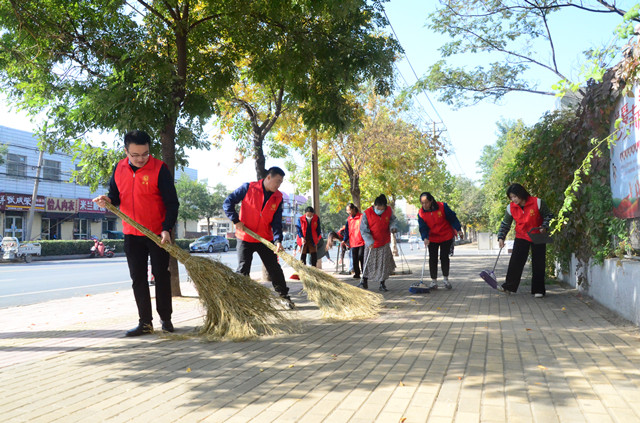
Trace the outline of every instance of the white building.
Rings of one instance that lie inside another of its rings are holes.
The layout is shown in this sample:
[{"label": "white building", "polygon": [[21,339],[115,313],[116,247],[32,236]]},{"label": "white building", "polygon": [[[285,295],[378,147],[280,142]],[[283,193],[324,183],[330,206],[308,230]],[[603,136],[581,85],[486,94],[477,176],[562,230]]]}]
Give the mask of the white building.
[{"label": "white building", "polygon": [[[52,154],[44,153],[34,217],[31,233],[31,239],[87,239],[93,236],[100,238],[105,237],[106,231],[121,231],[121,222],[115,215],[97,207],[91,200],[96,196],[108,192],[107,188],[101,186],[93,193],[89,187],[68,181],[76,167],[71,155],[56,152]],[[0,144],[8,146],[4,164],[0,165],[0,233],[4,236],[14,236],[23,241],[26,234],[27,217],[31,204],[39,157],[38,140],[29,132],[0,126]],[[197,170],[185,169],[184,173],[193,179],[197,179]],[[175,237],[180,237],[179,229]],[[175,172],[179,178],[181,172]]]}]

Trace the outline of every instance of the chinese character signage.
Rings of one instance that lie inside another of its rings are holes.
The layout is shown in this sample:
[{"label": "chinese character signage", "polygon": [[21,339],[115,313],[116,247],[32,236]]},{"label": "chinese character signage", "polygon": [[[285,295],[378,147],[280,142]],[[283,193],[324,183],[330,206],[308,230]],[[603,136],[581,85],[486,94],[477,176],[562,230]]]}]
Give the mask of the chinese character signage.
[{"label": "chinese character signage", "polygon": [[615,120],[621,119],[621,124],[617,130],[613,127],[615,143],[611,149],[610,180],[613,199],[614,215],[621,218],[631,218],[640,217],[639,203],[640,199],[640,156],[638,152],[640,145],[640,100],[635,104],[640,94],[640,85],[633,86],[633,97],[623,97],[616,108]]},{"label": "chinese character signage", "polygon": [[45,208],[46,212],[65,213],[74,214],[78,212],[78,199],[57,198],[53,197],[47,197],[45,203]]},{"label": "chinese character signage", "polygon": [[97,203],[93,202],[92,199],[78,198],[78,211],[81,213],[96,213],[105,214],[106,209],[98,207]]},{"label": "chinese character signage", "polygon": [[[30,209],[32,196],[27,194],[0,193],[0,210],[23,211],[27,211]],[[36,201],[35,208],[36,211],[43,211],[45,208],[45,196],[38,196]]]}]

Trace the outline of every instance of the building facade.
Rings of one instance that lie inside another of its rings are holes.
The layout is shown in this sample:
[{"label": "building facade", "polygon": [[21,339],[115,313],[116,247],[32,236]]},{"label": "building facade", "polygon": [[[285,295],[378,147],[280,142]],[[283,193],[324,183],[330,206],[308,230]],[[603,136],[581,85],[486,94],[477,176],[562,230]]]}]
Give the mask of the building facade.
[{"label": "building facade", "polygon": [[[61,239],[65,240],[109,237],[109,233],[122,231],[121,221],[114,214],[98,207],[91,199],[98,195],[107,193],[107,187],[100,186],[94,193],[89,187],[73,182],[69,182],[76,165],[72,157],[66,153],[55,152],[51,154],[44,153],[40,174],[33,221],[31,228],[31,240],[44,239]],[[0,233],[4,236],[16,237],[22,241],[26,241],[28,213],[31,206],[39,159],[38,140],[29,132],[0,126],[0,145],[7,145],[7,153],[4,157],[4,162],[0,167]],[[185,168],[184,172],[192,179],[197,180],[197,170]],[[175,172],[178,178],[182,172]]]}]

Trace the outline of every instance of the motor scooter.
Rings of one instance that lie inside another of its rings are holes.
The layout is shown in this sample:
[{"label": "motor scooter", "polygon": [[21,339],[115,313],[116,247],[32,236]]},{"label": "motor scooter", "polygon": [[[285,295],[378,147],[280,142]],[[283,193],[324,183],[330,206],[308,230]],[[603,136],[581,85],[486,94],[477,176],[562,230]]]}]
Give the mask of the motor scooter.
[{"label": "motor scooter", "polygon": [[104,243],[96,238],[93,238],[94,242],[94,246],[91,247],[90,252],[90,258],[99,257],[105,257],[109,258],[114,257],[114,248],[109,246],[105,246]]}]

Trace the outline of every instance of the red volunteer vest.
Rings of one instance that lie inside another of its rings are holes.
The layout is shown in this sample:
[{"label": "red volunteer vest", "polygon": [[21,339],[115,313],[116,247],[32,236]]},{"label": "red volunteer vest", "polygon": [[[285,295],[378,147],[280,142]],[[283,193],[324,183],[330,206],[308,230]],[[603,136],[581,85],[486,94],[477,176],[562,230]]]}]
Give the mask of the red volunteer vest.
[{"label": "red volunteer vest", "polygon": [[516,238],[520,238],[532,242],[531,238],[529,237],[528,233],[532,228],[541,226],[543,222],[543,219],[539,211],[538,202],[538,198],[536,197],[530,196],[526,202],[524,208],[522,208],[514,203],[513,202],[509,204],[511,214],[516,223],[515,232],[516,230]]},{"label": "red volunteer vest", "polygon": [[360,232],[360,228],[362,213],[358,213],[354,216],[349,215],[347,219],[349,238],[348,242],[350,248],[354,248],[366,245],[365,244]]},{"label": "red volunteer vest", "polygon": [[[318,215],[314,214],[311,220],[311,227],[312,237],[314,245],[317,245],[320,237],[317,233],[318,223],[319,225],[319,220]],[[301,229],[304,237],[305,235],[306,237],[308,223],[306,218],[304,215],[300,217]]]},{"label": "red volunteer vest", "polygon": [[[249,184],[249,188],[241,204],[239,219],[246,227],[267,240],[272,241],[274,236],[271,225],[274,215],[282,201],[282,192],[278,191],[272,193],[263,210],[264,194],[262,185],[263,179]],[[241,230],[236,230],[236,237],[242,241],[256,243],[260,242]]]},{"label": "red volunteer vest", "polygon": [[373,207],[368,208],[365,212],[371,233],[374,239],[374,248],[379,248],[389,243],[391,239],[390,234],[390,229],[389,229],[392,212],[391,208],[387,206],[387,207],[380,217],[376,214]]},{"label": "red volunteer vest", "polygon": [[432,211],[425,211],[421,206],[418,213],[419,216],[429,228],[429,242],[439,243],[447,241],[454,237],[454,230],[453,228],[446,218],[444,210],[444,204],[441,202],[437,202],[438,206],[438,210]]},{"label": "red volunteer vest", "polygon": [[[162,225],[165,219],[166,209],[160,192],[158,188],[158,176],[164,162],[150,156],[148,162],[134,173],[126,158],[118,162],[114,176],[120,197],[120,210],[124,213],[156,234],[160,234],[162,230]],[[131,235],[145,236],[145,235],[123,220],[123,233]]]}]

